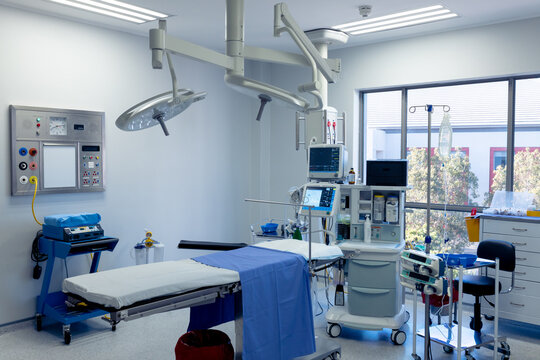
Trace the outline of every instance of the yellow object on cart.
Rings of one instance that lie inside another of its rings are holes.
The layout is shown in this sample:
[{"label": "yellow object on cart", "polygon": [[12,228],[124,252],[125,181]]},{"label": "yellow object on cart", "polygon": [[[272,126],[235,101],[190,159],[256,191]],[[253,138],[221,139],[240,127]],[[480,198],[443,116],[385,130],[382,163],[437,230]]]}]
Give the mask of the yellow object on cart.
[{"label": "yellow object on cart", "polygon": [[479,242],[479,231],[480,219],[477,217],[466,217],[465,219],[466,223],[469,240],[469,242]]}]

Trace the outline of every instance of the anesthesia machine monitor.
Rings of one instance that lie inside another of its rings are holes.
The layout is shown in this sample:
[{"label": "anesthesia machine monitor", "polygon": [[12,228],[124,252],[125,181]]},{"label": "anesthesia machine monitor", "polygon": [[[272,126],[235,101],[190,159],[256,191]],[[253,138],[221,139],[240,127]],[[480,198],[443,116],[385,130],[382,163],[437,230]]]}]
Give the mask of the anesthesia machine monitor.
[{"label": "anesthesia machine monitor", "polygon": [[10,105],[11,139],[11,195],[33,195],[35,185],[29,181],[32,176],[37,177],[37,193],[94,192],[104,190],[104,112],[98,112],[46,108]]},{"label": "anesthesia machine monitor", "polygon": [[322,217],[330,217],[334,215],[336,208],[335,203],[336,203],[335,199],[339,197],[339,186],[335,184],[323,183],[310,183],[303,186],[303,200],[300,212],[301,215],[309,215],[309,206],[312,206],[311,211],[311,216]]},{"label": "anesthesia machine monitor", "polygon": [[309,146],[308,157],[308,179],[327,180],[342,180],[345,176],[345,172],[344,170],[347,159],[347,153],[343,144],[313,144]]}]

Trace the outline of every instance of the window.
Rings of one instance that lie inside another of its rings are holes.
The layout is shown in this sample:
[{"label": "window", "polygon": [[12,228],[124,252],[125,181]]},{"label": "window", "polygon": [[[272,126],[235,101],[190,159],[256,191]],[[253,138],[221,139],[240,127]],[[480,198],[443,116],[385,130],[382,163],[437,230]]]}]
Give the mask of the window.
[{"label": "window", "polygon": [[515,115],[515,148],[513,160],[513,191],[529,192],[535,195],[535,206],[540,209],[540,102],[540,78],[516,80]]},{"label": "window", "polygon": [[[514,191],[524,191],[528,192],[532,188],[531,193],[536,193],[534,186],[524,187],[522,185],[527,184],[531,184],[531,179],[526,180],[523,173],[538,174],[534,172],[540,169],[534,169],[534,163],[538,164],[540,160],[540,147],[532,146],[530,147],[514,147],[514,162],[515,174],[518,174],[518,179],[514,179]],[[491,193],[498,190],[505,190],[506,174],[506,165],[507,151],[506,147],[490,148],[490,185]],[[534,174],[533,179],[538,177]]]},{"label": "window", "polygon": [[[431,116],[431,221],[430,232],[435,243],[434,251],[441,250],[450,244],[455,250],[468,246],[464,217],[475,207],[481,209],[489,206],[494,191],[503,189],[509,191],[527,191],[536,194],[536,206],[540,206],[540,107],[540,77],[530,78],[511,78],[499,80],[437,86],[414,87],[373,92],[360,92],[363,109],[364,137],[367,148],[365,154],[360,154],[360,159],[394,158],[401,154],[409,160],[408,180],[413,189],[408,191],[406,207],[414,211],[407,215],[406,238],[422,240],[426,230],[427,182],[428,112],[423,108],[427,104],[448,105],[453,135],[452,150],[448,159],[442,159],[438,150],[438,136],[440,124],[445,114],[442,107],[436,106]],[[445,245],[441,238],[441,222],[445,200],[450,209],[447,218],[452,227],[450,242]],[[418,107],[416,112],[404,114],[400,111],[414,105]],[[513,177],[506,174],[506,169],[513,169]],[[511,158],[507,156],[507,149],[513,149]],[[407,130],[406,134],[400,134],[404,124]],[[508,128],[513,130],[512,136],[508,136]],[[514,103],[513,114],[508,111]]]},{"label": "window", "polygon": [[365,101],[366,137],[366,160],[391,159],[399,159],[401,156],[401,91],[391,91],[387,92],[371,93],[365,95]]}]

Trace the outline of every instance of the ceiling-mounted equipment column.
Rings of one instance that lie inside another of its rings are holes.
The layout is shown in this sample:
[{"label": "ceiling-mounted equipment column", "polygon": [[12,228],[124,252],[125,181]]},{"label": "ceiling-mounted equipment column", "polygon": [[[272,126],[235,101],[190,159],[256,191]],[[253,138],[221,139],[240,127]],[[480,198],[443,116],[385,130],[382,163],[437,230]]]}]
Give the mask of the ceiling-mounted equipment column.
[{"label": "ceiling-mounted equipment column", "polygon": [[244,75],[244,0],[226,0],[226,52],[227,56],[231,57],[233,61],[233,69],[227,69],[227,74]]}]

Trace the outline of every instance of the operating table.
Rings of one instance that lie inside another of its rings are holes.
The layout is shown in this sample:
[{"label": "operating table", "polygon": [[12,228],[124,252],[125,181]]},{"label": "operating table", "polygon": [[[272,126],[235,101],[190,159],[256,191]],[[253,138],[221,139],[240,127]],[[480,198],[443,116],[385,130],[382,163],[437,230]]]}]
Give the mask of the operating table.
[{"label": "operating table", "polygon": [[[239,273],[235,271],[206,265],[191,259],[179,260],[133,266],[83,275],[65,279],[62,286],[65,293],[94,307],[102,309],[110,313],[109,321],[114,332],[119,321],[127,321],[158,313],[212,303],[233,293],[235,300],[234,314],[236,339],[236,358],[241,358],[243,322],[241,286]],[[342,255],[340,248],[319,244],[312,244],[312,271],[317,271],[337,261]],[[307,242],[288,239],[263,243],[257,245],[271,249],[292,252],[308,258]],[[208,243],[206,248],[204,243],[182,242],[178,245],[181,248],[221,250],[245,246],[243,244],[230,244]]]}]

